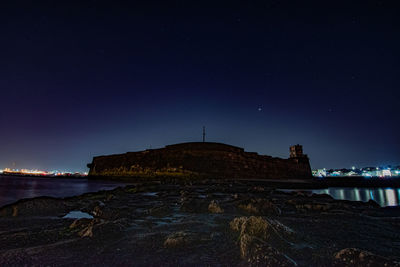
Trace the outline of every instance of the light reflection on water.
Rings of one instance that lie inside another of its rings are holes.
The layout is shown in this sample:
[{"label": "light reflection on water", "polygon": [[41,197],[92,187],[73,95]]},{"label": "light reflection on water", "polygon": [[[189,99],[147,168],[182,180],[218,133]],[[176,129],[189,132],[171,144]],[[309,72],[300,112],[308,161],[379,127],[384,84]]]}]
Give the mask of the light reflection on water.
[{"label": "light reflection on water", "polygon": [[101,190],[109,190],[119,186],[123,186],[126,184],[117,182],[81,179],[64,179],[54,178],[30,177],[0,176],[0,207],[14,202],[20,199],[36,197],[42,196],[63,197],[78,195],[89,192],[95,192]]},{"label": "light reflection on water", "polygon": [[313,193],[320,194],[327,194],[331,196],[336,199],[345,200],[358,201],[362,201],[366,202],[371,199],[378,203],[381,206],[396,206],[400,205],[400,188],[345,188],[331,187],[333,188],[322,189],[318,189],[312,190]]}]

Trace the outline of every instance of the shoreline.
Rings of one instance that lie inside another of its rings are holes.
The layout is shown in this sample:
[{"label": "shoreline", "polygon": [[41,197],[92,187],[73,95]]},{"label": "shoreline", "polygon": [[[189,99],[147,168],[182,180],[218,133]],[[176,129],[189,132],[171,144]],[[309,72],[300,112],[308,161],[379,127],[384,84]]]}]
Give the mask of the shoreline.
[{"label": "shoreline", "polygon": [[330,187],[349,187],[372,188],[387,187],[400,188],[400,178],[377,178],[349,177],[322,178],[299,179],[223,179],[203,178],[201,179],[197,178],[193,179],[190,177],[183,177],[179,178],[171,177],[160,177],[154,178],[144,177],[104,176],[88,176],[88,180],[105,180],[137,183],[144,182],[176,183],[183,183],[220,182],[226,183],[233,182],[242,182],[260,184],[271,187],[286,189],[324,189]]},{"label": "shoreline", "polygon": [[[359,264],[375,264],[384,262],[396,267],[400,258],[400,247],[393,243],[400,238],[400,207],[381,208],[374,201],[358,202],[334,199],[327,195],[312,195],[301,192],[283,192],[253,181],[170,183],[152,181],[66,198],[55,198],[43,197],[22,200],[0,208],[0,265],[59,265],[84,263],[90,265],[160,265],[165,266],[188,265],[221,265],[240,266],[257,265],[261,259],[263,265],[286,266],[343,266],[351,255],[368,254],[367,258],[352,259]],[[81,218],[67,217],[74,213],[86,215]],[[368,242],[371,237],[375,242]]]},{"label": "shoreline", "polygon": [[[395,189],[400,188],[400,179],[395,178],[391,179],[365,179],[358,177],[354,178],[349,181],[348,177],[321,179],[294,180],[270,179],[236,179],[232,180],[224,179],[196,179],[184,178],[186,179],[166,177],[162,179],[158,179],[124,177],[90,176],[86,178],[72,179],[64,178],[65,180],[78,181],[108,183],[114,184],[118,187],[124,187],[128,185],[147,184],[167,185],[172,184],[184,186],[194,184],[211,184],[228,185],[231,183],[245,184],[249,186],[261,186],[270,188],[276,190],[283,190],[304,191],[335,188],[345,189],[362,188],[368,189],[387,188],[391,188]],[[86,192],[79,192],[65,196],[57,196],[56,194],[40,195],[29,197],[25,197],[0,205],[0,208],[13,204],[21,200],[32,199],[44,197],[65,198],[75,197],[89,193],[96,193],[105,190],[114,190],[112,189],[99,189]],[[32,178],[44,178],[36,176],[18,176],[18,178],[23,178],[27,179]],[[383,207],[387,206],[380,201],[376,200]],[[0,176],[1,177],[15,178],[15,176]],[[358,201],[348,198],[347,201]],[[45,179],[51,180],[48,176]],[[59,181],[58,177],[55,181]],[[345,199],[338,199],[339,200],[347,200]],[[369,201],[367,199],[363,201]]]},{"label": "shoreline", "polygon": [[324,189],[330,187],[349,187],[372,188],[385,187],[400,188],[400,178],[384,178],[344,177],[314,178],[306,179],[225,179],[201,178],[194,178],[189,176],[177,178],[175,177],[146,177],[102,176],[52,176],[32,175],[0,174],[0,177],[37,178],[56,179],[79,180],[110,182],[119,182],[128,184],[148,182],[173,183],[188,183],[192,182],[196,183],[200,182],[222,182],[226,183],[238,181],[239,182],[247,182],[266,185],[274,188],[291,189]]},{"label": "shoreline", "polygon": [[0,177],[17,177],[21,178],[26,177],[45,178],[52,179],[87,179],[88,177],[89,176],[67,175],[63,175],[55,176],[45,175],[37,174],[39,175],[29,174],[24,174],[6,173],[0,173]]}]

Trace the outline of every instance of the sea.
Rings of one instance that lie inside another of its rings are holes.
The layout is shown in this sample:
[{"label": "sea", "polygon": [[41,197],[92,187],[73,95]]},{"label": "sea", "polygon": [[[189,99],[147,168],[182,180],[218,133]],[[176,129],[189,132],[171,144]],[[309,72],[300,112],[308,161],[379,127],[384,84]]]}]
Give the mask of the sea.
[{"label": "sea", "polygon": [[30,177],[8,176],[0,176],[0,207],[12,203],[21,199],[38,197],[40,196],[63,197],[68,197],[90,192],[96,192],[102,190],[109,190],[126,185],[126,183],[111,181],[94,180],[84,179],[51,178],[43,177]]},{"label": "sea", "polygon": [[[86,179],[73,179],[55,178],[4,176],[0,176],[0,207],[25,198],[32,198],[41,196],[62,197],[68,197],[78,195],[89,192],[96,192],[102,190],[110,190],[118,187],[127,185],[127,183],[111,181],[94,180]],[[365,201],[373,200],[383,207],[388,206],[400,206],[400,188],[366,188],[336,187],[331,187],[324,189],[313,189],[307,190],[301,189],[301,191],[310,191],[316,194],[327,194],[336,199],[342,200],[361,201]]]},{"label": "sea", "polygon": [[327,194],[331,196],[335,199],[343,200],[360,201],[366,202],[372,200],[378,203],[381,207],[392,206],[400,206],[400,188],[392,188],[388,187],[384,188],[361,188],[339,187],[331,187],[326,189],[319,189],[309,190],[316,194]]}]

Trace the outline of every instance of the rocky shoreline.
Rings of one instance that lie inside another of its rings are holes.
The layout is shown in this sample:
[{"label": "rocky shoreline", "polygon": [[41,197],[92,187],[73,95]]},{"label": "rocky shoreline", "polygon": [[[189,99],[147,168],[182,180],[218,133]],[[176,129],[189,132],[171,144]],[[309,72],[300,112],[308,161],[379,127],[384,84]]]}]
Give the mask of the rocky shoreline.
[{"label": "rocky shoreline", "polygon": [[[62,199],[45,197],[23,200],[0,208],[0,266],[82,266],[86,265],[109,266],[292,266],[400,266],[400,211],[398,207],[382,208],[373,201],[367,203],[335,200],[327,195],[313,195],[303,192],[283,192],[261,183],[241,181],[199,181],[195,183],[165,183],[153,181],[138,183],[121,188]],[[88,218],[63,218],[72,211],[86,212]]]}]

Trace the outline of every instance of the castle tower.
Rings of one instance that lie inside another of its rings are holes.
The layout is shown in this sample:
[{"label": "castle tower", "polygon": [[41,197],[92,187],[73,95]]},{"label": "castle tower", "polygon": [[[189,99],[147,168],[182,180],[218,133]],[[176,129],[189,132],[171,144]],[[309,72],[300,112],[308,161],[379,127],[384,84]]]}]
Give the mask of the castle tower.
[{"label": "castle tower", "polygon": [[298,158],[305,157],[307,156],[303,154],[303,149],[301,145],[297,144],[297,145],[290,146],[290,158]]}]

